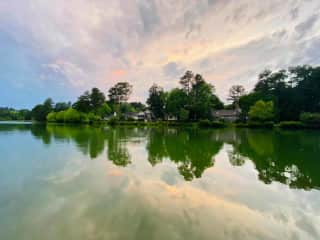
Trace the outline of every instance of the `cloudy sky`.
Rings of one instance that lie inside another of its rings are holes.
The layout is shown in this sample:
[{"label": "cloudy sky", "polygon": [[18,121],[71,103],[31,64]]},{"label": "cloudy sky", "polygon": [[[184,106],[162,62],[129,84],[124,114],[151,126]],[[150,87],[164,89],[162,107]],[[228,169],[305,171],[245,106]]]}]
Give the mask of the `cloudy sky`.
[{"label": "cloudy sky", "polygon": [[30,107],[50,96],[56,101],[73,101],[84,91],[95,86],[107,93],[108,88],[118,81],[128,81],[135,87],[131,100],[145,101],[149,87],[155,82],[167,89],[177,86],[178,78],[188,69],[202,74],[206,80],[215,85],[217,94],[225,100],[229,87],[235,84],[243,84],[249,91],[256,81],[257,74],[266,68],[276,69],[299,64],[320,64],[320,0],[314,0],[172,0],[9,0],[0,0],[0,106]]}]

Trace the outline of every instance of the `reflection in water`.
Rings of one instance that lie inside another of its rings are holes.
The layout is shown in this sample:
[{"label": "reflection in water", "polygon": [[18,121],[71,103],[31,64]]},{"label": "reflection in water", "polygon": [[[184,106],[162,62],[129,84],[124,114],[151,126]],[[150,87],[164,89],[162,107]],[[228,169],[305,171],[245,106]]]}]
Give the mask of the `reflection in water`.
[{"label": "reflection in water", "polygon": [[118,166],[128,166],[133,162],[127,147],[128,143],[138,143],[144,141],[148,155],[148,160],[153,167],[167,158],[175,163],[180,174],[188,181],[201,177],[205,170],[214,166],[215,156],[221,149],[224,143],[233,147],[227,152],[231,166],[243,166],[247,160],[252,160],[258,172],[259,179],[267,184],[277,181],[288,185],[293,188],[306,189],[320,188],[320,174],[318,174],[320,163],[317,159],[320,154],[320,133],[311,131],[301,131],[287,132],[283,131],[231,129],[219,130],[178,129],[158,128],[110,128],[103,126],[81,126],[51,125],[25,125],[1,124],[0,129],[2,133],[17,131],[25,132],[31,131],[32,135],[47,145],[53,142],[68,142],[73,141],[81,152],[93,159],[106,152],[108,159]]},{"label": "reflection in water", "polygon": [[231,159],[241,157],[246,157],[253,161],[259,173],[259,179],[268,184],[277,181],[288,185],[293,188],[311,189],[320,187],[320,177],[319,172],[320,162],[318,161],[320,152],[320,137],[319,132],[303,131],[292,132],[272,131],[262,131],[258,130],[254,131],[245,130],[241,131],[237,131],[237,138],[242,140],[233,144],[234,150]]},{"label": "reflection in water", "polygon": [[[293,132],[234,129],[212,130],[153,128],[111,128],[103,126],[25,125],[0,124],[0,239],[109,239],[113,240],[124,239],[245,239],[253,240],[258,239],[320,239],[320,206],[319,177],[317,173],[319,168],[320,136],[318,132],[298,131]],[[95,161],[88,161],[89,157]]]}]

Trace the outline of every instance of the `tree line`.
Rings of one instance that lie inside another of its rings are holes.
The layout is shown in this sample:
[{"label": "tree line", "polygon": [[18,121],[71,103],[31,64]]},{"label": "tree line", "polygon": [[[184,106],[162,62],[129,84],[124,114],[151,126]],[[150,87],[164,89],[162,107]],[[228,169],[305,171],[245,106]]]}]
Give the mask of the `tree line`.
[{"label": "tree line", "polygon": [[132,92],[132,86],[127,82],[119,82],[109,89],[107,97],[99,88],[93,88],[89,91],[84,92],[74,103],[59,102],[54,104],[50,98],[35,106],[31,111],[25,110],[18,111],[13,109],[0,108],[0,120],[13,120],[32,119],[38,121],[77,122],[84,122],[97,121],[116,113],[116,118],[122,120],[128,120],[128,115],[132,113],[149,110],[155,120],[163,120],[171,118],[180,121],[214,120],[213,110],[226,109],[242,109],[239,121],[244,122],[252,121],[259,122],[268,122],[296,121],[300,120],[320,123],[320,67],[315,67],[308,65],[302,65],[276,71],[265,70],[258,75],[258,80],[252,91],[247,93],[242,85],[231,86],[228,99],[231,104],[225,105],[215,93],[215,87],[206,81],[202,75],[188,70],[179,80],[179,87],[166,91],[159,84],[154,84],[150,87],[146,105],[139,102],[128,102]]}]

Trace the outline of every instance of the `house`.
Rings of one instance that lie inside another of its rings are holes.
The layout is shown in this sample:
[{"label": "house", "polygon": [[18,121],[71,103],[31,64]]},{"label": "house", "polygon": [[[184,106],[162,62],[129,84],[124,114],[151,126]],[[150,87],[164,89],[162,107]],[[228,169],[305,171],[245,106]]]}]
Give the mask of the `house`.
[{"label": "house", "polygon": [[176,116],[170,115],[166,115],[165,118],[166,121],[177,121],[178,120]]},{"label": "house", "polygon": [[230,110],[224,109],[222,110],[217,110],[212,112],[213,117],[216,119],[225,121],[230,122],[234,122],[239,119],[241,113],[241,109],[236,109]]},{"label": "house", "polygon": [[137,121],[151,121],[152,119],[152,113],[148,110],[144,111],[142,111],[135,113],[129,113],[125,114],[125,119],[131,119]]}]

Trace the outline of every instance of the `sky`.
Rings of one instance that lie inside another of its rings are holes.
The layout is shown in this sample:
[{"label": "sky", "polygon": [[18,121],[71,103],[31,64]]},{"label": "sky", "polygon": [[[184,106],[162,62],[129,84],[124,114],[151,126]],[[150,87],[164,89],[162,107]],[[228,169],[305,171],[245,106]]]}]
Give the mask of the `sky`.
[{"label": "sky", "polygon": [[178,86],[179,77],[187,70],[202,74],[206,80],[215,86],[216,93],[222,100],[226,100],[231,85],[242,84],[249,92],[257,81],[257,75],[265,69],[275,70],[301,64],[311,64],[316,65],[320,63],[320,0],[314,0],[171,0],[89,0],[0,0],[0,105],[18,108],[29,108],[50,96],[55,101],[73,101],[86,90],[97,87],[107,94],[108,89],[118,81],[127,81],[133,85],[133,92],[130,100],[145,102],[149,88],[154,82],[168,90]]}]

